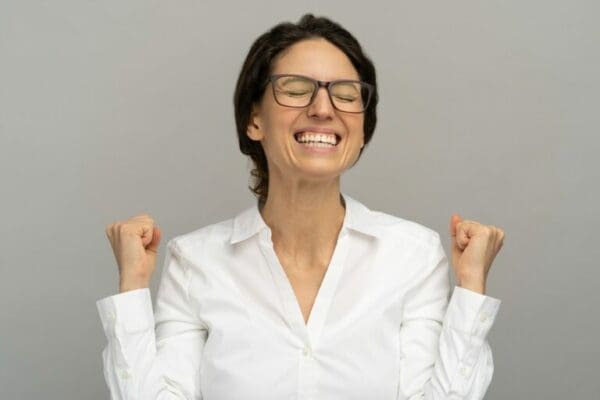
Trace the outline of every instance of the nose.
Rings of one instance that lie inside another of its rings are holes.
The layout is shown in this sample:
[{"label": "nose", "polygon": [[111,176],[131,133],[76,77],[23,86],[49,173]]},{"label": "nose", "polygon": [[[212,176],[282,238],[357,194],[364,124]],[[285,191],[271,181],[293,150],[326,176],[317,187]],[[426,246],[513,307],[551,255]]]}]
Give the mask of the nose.
[{"label": "nose", "polygon": [[308,107],[307,113],[309,117],[314,117],[320,119],[331,119],[335,112],[335,110],[331,101],[326,87],[319,87],[312,103]]}]

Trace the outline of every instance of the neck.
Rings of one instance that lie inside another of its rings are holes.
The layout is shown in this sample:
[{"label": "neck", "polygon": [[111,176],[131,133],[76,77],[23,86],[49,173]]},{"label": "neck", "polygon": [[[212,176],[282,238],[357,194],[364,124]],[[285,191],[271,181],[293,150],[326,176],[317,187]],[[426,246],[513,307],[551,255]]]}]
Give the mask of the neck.
[{"label": "neck", "polygon": [[268,197],[261,211],[264,220],[271,230],[273,246],[287,256],[314,265],[324,260],[328,260],[335,245],[345,214],[345,207],[342,203],[338,180],[324,183],[290,185],[269,183]]}]

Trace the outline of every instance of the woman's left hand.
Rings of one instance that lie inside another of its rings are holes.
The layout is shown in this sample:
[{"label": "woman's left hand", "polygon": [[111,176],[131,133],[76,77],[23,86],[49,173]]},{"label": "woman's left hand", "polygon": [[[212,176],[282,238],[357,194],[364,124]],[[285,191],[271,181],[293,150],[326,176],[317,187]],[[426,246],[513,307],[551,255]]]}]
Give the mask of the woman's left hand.
[{"label": "woman's left hand", "polygon": [[504,231],[497,227],[489,225],[483,225],[476,221],[468,220],[463,220],[458,214],[452,214],[450,222],[450,230],[452,245],[452,264],[456,277],[458,286],[483,294],[485,294],[486,282],[487,276],[492,263],[496,255],[503,245]]}]

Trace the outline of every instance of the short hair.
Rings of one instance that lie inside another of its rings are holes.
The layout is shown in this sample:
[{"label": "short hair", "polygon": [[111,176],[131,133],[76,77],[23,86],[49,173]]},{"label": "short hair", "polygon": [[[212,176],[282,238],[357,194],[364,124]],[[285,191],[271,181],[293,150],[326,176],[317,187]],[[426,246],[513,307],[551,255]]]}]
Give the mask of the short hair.
[{"label": "short hair", "polygon": [[[373,135],[377,121],[376,112],[378,98],[375,68],[372,62],[363,51],[359,43],[352,34],[337,23],[325,17],[317,17],[309,13],[302,16],[298,23],[284,22],[278,24],[257,38],[251,46],[243,64],[236,85],[234,96],[234,105],[236,125],[240,151],[251,158],[254,164],[251,175],[254,179],[249,189],[257,196],[260,204],[265,204],[268,194],[268,187],[269,175],[266,156],[260,142],[250,139],[247,134],[247,130],[253,106],[261,101],[272,70],[274,60],[281,52],[299,41],[308,39],[323,38],[342,50],[350,60],[357,71],[361,80],[372,84],[374,88],[371,99],[364,113],[364,142],[365,146],[369,143]],[[363,152],[364,146],[360,150],[357,162]]]}]

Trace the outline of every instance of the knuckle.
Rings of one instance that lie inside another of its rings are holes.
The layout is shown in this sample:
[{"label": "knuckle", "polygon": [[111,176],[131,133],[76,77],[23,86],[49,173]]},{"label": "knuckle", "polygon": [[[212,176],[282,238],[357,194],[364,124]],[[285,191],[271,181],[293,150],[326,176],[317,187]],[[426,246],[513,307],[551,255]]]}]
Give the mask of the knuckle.
[{"label": "knuckle", "polygon": [[121,235],[126,234],[127,234],[133,231],[136,224],[134,223],[128,222],[124,222],[126,223],[122,223],[117,226],[116,229]]}]

